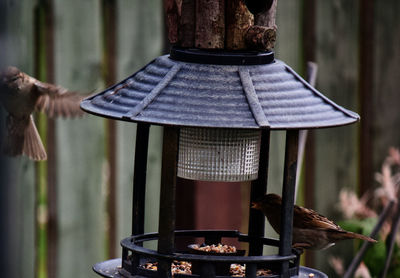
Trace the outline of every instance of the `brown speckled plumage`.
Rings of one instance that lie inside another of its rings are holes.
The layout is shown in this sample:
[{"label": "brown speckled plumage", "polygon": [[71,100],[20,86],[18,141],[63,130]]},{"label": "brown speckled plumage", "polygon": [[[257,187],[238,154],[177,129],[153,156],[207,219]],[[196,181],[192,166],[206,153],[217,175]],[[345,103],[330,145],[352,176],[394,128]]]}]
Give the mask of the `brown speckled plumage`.
[{"label": "brown speckled plumage", "polygon": [[7,134],[3,141],[3,152],[8,155],[12,156],[16,156],[24,154],[34,160],[45,160],[47,156],[31,115],[35,111],[41,111],[45,113],[50,117],[55,117],[59,116],[66,117],[80,116],[84,112],[80,109],[79,104],[82,98],[78,93],[71,92],[64,88],[47,83],[42,82],[20,71],[18,68],[10,66],[4,69],[0,74],[0,101],[8,114],[6,121]]},{"label": "brown speckled plumage", "polygon": [[[336,241],[356,238],[373,242],[377,241],[364,235],[346,231],[329,219],[319,214],[313,210],[295,205],[294,207],[293,222],[293,238],[292,243],[294,247],[317,250],[329,248],[330,246],[334,245]],[[252,208],[261,210],[267,218],[274,230],[278,233],[280,232],[280,217],[282,200],[281,197],[275,194],[267,194],[258,201],[252,204]]]}]

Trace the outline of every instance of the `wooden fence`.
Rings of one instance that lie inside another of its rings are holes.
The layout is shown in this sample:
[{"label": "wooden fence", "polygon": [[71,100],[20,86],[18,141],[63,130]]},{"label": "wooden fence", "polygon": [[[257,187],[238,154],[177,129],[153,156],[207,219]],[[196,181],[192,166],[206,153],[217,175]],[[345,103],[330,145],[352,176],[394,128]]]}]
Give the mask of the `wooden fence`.
[{"label": "wooden fence", "polygon": [[[0,194],[2,263],[0,270],[5,272],[4,277],[97,277],[90,268],[96,262],[120,256],[119,240],[130,234],[135,124],[117,123],[89,115],[77,120],[65,119],[49,120],[37,113],[36,119],[50,157],[47,162],[34,163],[24,157],[10,158],[1,156],[1,190]],[[400,77],[400,2],[396,0],[373,1],[369,0],[350,1],[346,0],[279,0],[277,13],[278,37],[276,56],[302,74],[306,60],[315,60],[319,66],[317,88],[336,103],[361,114],[361,123],[345,127],[312,131],[308,142],[300,201],[326,215],[339,219],[334,206],[340,189],[344,187],[357,188],[361,193],[374,186],[374,174],[391,146],[400,146],[399,81]],[[15,65],[32,76],[83,92],[99,91],[131,74],[165,50],[162,0],[69,0],[7,0],[0,2],[0,66]],[[162,131],[161,127],[151,127],[150,139],[148,185],[146,197],[146,231],[157,231]],[[269,191],[279,191],[282,183],[283,169],[284,132],[272,132],[269,183]],[[316,268],[331,273],[326,263],[327,252],[315,258]],[[1,126],[4,131],[5,112],[1,110]],[[340,253],[342,249],[340,244],[333,252]]]}]

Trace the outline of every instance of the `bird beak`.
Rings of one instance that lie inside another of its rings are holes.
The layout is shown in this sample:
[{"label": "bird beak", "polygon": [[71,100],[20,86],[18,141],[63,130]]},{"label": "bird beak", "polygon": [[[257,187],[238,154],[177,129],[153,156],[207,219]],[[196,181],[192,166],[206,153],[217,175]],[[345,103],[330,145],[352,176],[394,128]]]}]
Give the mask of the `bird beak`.
[{"label": "bird beak", "polygon": [[259,202],[252,202],[251,204],[251,208],[256,209],[261,209],[260,204]]}]

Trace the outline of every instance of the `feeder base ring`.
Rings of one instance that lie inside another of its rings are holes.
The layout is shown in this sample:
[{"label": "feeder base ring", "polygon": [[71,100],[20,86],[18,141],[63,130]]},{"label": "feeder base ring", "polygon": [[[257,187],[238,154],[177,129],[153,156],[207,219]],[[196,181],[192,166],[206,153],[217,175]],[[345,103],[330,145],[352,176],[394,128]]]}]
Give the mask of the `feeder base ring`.
[{"label": "feeder base ring", "polygon": [[[122,261],[120,257],[116,259],[109,260],[102,262],[98,263],[93,266],[93,270],[98,274],[103,277],[108,278],[141,278],[146,276],[137,276],[139,275],[131,276],[133,275],[124,276],[120,273]],[[299,270],[299,275],[293,278],[307,278],[313,275],[314,278],[328,278],[328,276],[322,272],[311,268],[301,266]]]}]

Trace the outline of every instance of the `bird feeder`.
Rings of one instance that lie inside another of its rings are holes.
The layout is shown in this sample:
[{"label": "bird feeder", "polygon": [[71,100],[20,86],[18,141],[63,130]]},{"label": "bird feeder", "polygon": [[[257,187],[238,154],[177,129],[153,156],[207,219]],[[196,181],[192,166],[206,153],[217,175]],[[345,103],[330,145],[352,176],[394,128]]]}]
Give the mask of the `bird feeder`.
[{"label": "bird feeder", "polygon": [[[134,170],[132,235],[122,240],[122,258],[98,263],[93,267],[96,272],[105,277],[171,277],[171,265],[175,262],[189,262],[198,266],[196,274],[174,274],[178,277],[231,277],[217,272],[221,265],[237,264],[246,266],[246,277],[256,277],[258,269],[268,268],[273,272],[267,277],[307,277],[311,273],[316,277],[327,277],[317,270],[299,266],[300,252],[292,248],[292,226],[299,130],[339,126],[353,123],[360,119],[358,115],[334,103],[314,88],[285,63],[275,58],[272,51],[209,49],[173,46],[169,54],[157,58],[126,79],[98,94],[82,101],[81,108],[90,113],[107,118],[137,123],[137,131]],[[270,134],[271,130],[286,130],[286,140],[284,174],[282,193],[281,231],[279,240],[264,237],[264,216],[260,211],[250,210],[248,235],[238,231],[202,230],[175,230],[175,192],[177,176],[185,179],[215,181],[251,181],[251,202],[266,193]],[[150,125],[164,126],[159,224],[158,233],[144,233],[144,220],[147,154]],[[230,237],[249,244],[248,254],[239,256],[223,256],[196,254],[176,249],[175,242],[178,237],[200,238],[208,244],[221,242],[221,238]],[[263,255],[264,245],[279,247],[279,253],[272,255]],[[142,247],[145,241],[156,241],[158,248],[154,250]],[[157,262],[157,270],[144,269],[144,264]]]}]

